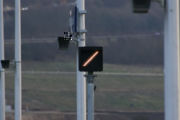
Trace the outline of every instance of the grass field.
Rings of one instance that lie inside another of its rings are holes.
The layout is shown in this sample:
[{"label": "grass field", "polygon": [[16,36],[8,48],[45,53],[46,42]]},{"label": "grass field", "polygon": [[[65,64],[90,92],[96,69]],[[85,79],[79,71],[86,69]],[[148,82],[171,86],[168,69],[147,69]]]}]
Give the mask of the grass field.
[{"label": "grass field", "polygon": [[[110,75],[99,75],[94,82],[97,86],[97,90],[95,92],[95,106],[96,110],[103,110],[132,111],[163,111],[163,77],[159,76],[132,76]],[[23,73],[23,107],[27,106],[33,110],[47,110],[70,111],[76,111],[76,78],[75,74],[33,74]],[[68,71],[72,72],[75,71],[75,63],[62,63],[30,62],[24,62],[23,65],[23,70],[26,71]],[[162,66],[134,66],[118,65],[104,64],[104,72],[137,73],[162,73]],[[14,101],[14,95],[13,97],[14,89],[14,73],[6,73],[6,79],[7,103],[13,105]]]}]

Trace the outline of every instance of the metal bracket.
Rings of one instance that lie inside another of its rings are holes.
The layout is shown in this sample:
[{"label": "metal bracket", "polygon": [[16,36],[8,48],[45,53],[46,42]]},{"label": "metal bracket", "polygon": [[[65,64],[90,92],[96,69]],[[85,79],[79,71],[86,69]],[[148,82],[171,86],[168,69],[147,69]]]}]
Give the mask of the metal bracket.
[{"label": "metal bracket", "polygon": [[79,30],[79,33],[87,33],[87,30],[85,29],[83,30]]},{"label": "metal bracket", "polygon": [[83,38],[79,39],[81,41],[85,41],[85,39],[81,39]]},{"label": "metal bracket", "polygon": [[14,61],[15,66],[17,63],[21,63],[21,61]]},{"label": "metal bracket", "polygon": [[84,76],[87,78],[87,82],[90,83],[94,83],[94,78],[98,76],[97,75],[93,75],[93,73],[89,73]]},{"label": "metal bracket", "polygon": [[79,14],[87,14],[87,11],[85,10],[79,10],[79,12],[78,10]]},{"label": "metal bracket", "polygon": [[78,41],[85,41],[85,39],[81,38],[81,39],[76,40]]}]

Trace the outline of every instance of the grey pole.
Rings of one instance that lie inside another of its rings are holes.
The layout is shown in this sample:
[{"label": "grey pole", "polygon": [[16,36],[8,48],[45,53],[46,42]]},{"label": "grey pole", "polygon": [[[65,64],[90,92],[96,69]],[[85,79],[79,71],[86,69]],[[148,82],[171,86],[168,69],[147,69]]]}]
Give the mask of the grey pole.
[{"label": "grey pole", "polygon": [[[84,75],[86,73],[78,71],[79,63],[78,52],[78,48],[77,49],[77,62],[76,60],[77,64],[77,75],[76,73],[77,77],[77,120],[86,120],[86,81]],[[81,47],[85,46],[86,35],[85,20],[85,0],[77,0],[76,2],[79,15],[78,16],[78,34],[79,32],[78,39],[78,45],[77,47]]]},{"label": "grey pole", "polygon": [[88,92],[87,90],[88,94],[88,100],[87,98],[88,104],[88,109],[87,107],[88,113],[88,120],[94,120],[94,79],[96,76],[91,73],[88,73],[88,75],[85,75],[87,79],[87,84],[88,90],[87,88]]},{"label": "grey pole", "polygon": [[[1,64],[0,65],[0,120],[5,120],[5,70],[3,68]],[[4,60],[4,26],[3,11],[3,0],[0,0],[0,60]]]},{"label": "grey pole", "polygon": [[164,75],[165,83],[165,120],[180,120],[180,22],[179,24],[180,16],[180,10],[179,8],[180,4],[179,0],[166,0],[167,4],[167,7],[165,13],[165,24],[164,39],[165,37],[164,44],[164,71],[165,77]]},{"label": "grey pole", "polygon": [[16,67],[15,72],[15,120],[21,120],[22,118],[22,85],[21,80],[22,82],[21,66],[21,1],[19,0],[15,0],[15,63]]}]

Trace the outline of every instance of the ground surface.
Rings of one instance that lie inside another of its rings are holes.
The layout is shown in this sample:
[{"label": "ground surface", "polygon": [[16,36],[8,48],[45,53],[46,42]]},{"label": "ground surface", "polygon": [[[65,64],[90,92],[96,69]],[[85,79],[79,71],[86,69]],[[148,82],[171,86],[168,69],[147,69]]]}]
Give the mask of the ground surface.
[{"label": "ground surface", "polygon": [[[95,82],[97,86],[97,90],[95,92],[95,107],[96,111],[100,110],[102,111],[106,111],[141,112],[149,111],[158,112],[163,112],[163,81],[162,66],[143,66],[141,65],[137,66],[115,65],[109,64],[105,64],[104,68],[104,72],[98,75]],[[66,112],[72,112],[76,111],[76,88],[75,63],[61,63],[53,62],[55,63],[41,62],[24,62],[23,65],[23,109],[27,109],[36,111],[39,110],[48,110]],[[13,93],[14,95],[14,73],[12,72],[13,68],[12,67],[6,75],[6,79],[7,103],[13,106],[14,100]]]},{"label": "ground surface", "polygon": [[[164,120],[164,113],[158,112],[154,113],[156,112],[115,112],[111,111],[113,112],[96,112],[95,115],[95,120]],[[68,112],[49,112],[47,111],[39,112],[35,111],[37,112],[24,112],[23,115],[23,120],[76,120],[76,113]],[[8,115],[7,113],[7,120],[13,120],[13,113],[9,113]]]}]

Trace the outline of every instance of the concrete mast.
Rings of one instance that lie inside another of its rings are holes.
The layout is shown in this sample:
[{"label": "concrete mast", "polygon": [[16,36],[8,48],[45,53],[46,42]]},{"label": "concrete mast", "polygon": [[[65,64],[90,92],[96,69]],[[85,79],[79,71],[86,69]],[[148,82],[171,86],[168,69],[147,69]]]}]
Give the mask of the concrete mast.
[{"label": "concrete mast", "polygon": [[164,70],[165,78],[164,76],[165,82],[165,120],[180,120],[180,63],[179,65],[180,61],[180,44],[179,39],[180,41],[179,31],[180,33],[179,14],[179,10],[180,3],[179,5],[179,0],[166,0],[167,2],[167,7],[165,13],[165,28],[164,35],[165,33],[164,50]]},{"label": "concrete mast", "polygon": [[19,0],[15,0],[15,63],[16,67],[15,74],[15,120],[21,120],[22,118],[22,85],[21,81],[22,77],[21,70],[21,1]]},{"label": "concrete mast", "polygon": [[[77,51],[77,120],[86,120],[86,81],[84,76],[84,72],[80,72],[78,69],[79,65],[78,60],[79,62],[78,57],[78,48]],[[78,27],[79,32],[78,39],[78,47],[82,47],[85,46],[85,38],[86,40],[85,31],[86,31],[85,24],[85,0],[77,0],[76,2],[79,13],[78,18],[79,16],[78,20],[78,24],[79,22]]]}]

